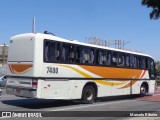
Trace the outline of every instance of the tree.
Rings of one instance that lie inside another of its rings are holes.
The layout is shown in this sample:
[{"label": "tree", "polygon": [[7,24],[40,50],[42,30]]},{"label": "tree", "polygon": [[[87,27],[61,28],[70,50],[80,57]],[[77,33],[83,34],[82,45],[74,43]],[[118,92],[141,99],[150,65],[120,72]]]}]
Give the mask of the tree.
[{"label": "tree", "polygon": [[158,74],[156,75],[160,76],[160,66],[158,69]]},{"label": "tree", "polygon": [[157,75],[160,76],[160,61],[156,61],[155,63],[157,72],[158,72]]},{"label": "tree", "polygon": [[160,18],[160,0],[142,0],[141,4],[142,2],[142,5],[148,6],[146,7],[151,8],[153,9],[150,13],[150,19],[155,19],[155,20]]}]

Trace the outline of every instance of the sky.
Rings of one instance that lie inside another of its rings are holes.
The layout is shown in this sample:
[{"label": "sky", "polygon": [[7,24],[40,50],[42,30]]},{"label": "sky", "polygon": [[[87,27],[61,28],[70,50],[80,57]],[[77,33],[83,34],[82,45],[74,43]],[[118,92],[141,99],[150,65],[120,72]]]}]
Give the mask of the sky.
[{"label": "sky", "polygon": [[149,14],[152,9],[141,5],[141,0],[0,0],[0,44],[8,44],[11,36],[24,33],[28,33],[32,32],[32,21],[34,16],[36,20],[36,33],[42,33],[46,30],[53,33],[57,36],[67,39],[73,40],[77,40],[82,42],[86,42],[85,37],[98,37],[107,40],[118,40],[131,41],[125,45],[125,49],[136,50],[151,55],[156,61],[160,60],[160,24],[160,20],[150,20]]}]

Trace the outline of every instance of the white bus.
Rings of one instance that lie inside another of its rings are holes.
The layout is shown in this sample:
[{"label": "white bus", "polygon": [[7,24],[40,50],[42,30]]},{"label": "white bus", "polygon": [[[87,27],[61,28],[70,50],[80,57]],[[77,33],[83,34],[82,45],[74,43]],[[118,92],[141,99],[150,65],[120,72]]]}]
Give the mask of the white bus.
[{"label": "white bus", "polygon": [[68,40],[48,34],[36,33],[28,33],[17,35],[12,37],[10,41],[8,57],[7,79],[6,90],[8,94],[24,97],[31,98],[54,99],[82,99],[86,103],[91,103],[98,97],[139,94],[143,95],[148,94],[153,94],[155,86],[155,68],[154,61],[152,57],[146,54],[139,53],[123,50],[106,47],[103,46],[93,45],[72,40]]}]

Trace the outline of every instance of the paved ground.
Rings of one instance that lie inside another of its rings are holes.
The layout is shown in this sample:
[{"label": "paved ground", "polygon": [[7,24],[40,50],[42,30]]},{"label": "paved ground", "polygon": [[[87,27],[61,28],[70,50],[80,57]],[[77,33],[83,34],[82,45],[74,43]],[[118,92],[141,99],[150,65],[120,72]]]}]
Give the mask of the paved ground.
[{"label": "paved ground", "polygon": [[[109,97],[98,99],[96,103],[92,104],[82,104],[78,103],[75,101],[58,101],[52,100],[34,99],[30,99],[22,98],[11,95],[6,94],[4,89],[3,88],[3,93],[0,104],[0,111],[45,111],[47,115],[50,111],[61,111],[61,112],[57,114],[55,114],[60,116],[61,117],[56,117],[38,118],[34,118],[34,120],[61,120],[76,120],[74,119],[82,120],[86,119],[91,120],[107,120],[105,119],[114,120],[160,120],[160,118],[158,117],[62,117],[65,111],[73,112],[71,113],[76,115],[78,111],[101,111],[105,112],[102,114],[109,113],[109,111],[117,111],[116,115],[117,113],[121,111],[159,111],[160,113],[160,88],[159,86],[156,90],[154,95],[152,96],[139,97],[135,96],[127,96]],[[13,120],[22,119],[26,120],[27,119],[32,119],[30,118],[13,118],[12,119]],[[93,116],[97,113],[93,112],[92,112]],[[11,118],[5,118],[7,120],[11,119]],[[83,113],[78,113],[78,115],[79,115]],[[5,119],[3,118],[1,118],[1,119]],[[51,113],[54,114],[56,113]]]},{"label": "paved ground", "polygon": [[139,100],[150,101],[155,101],[160,102],[160,86],[158,86],[155,91],[155,94],[151,96],[147,96],[138,98]]}]

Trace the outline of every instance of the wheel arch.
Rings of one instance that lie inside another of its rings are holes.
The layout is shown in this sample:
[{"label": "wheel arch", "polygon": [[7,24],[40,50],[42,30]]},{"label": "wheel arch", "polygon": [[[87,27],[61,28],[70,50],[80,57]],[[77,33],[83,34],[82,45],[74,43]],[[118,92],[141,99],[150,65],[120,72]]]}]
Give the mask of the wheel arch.
[{"label": "wheel arch", "polygon": [[87,82],[84,86],[82,90],[82,92],[81,96],[82,98],[84,88],[87,86],[92,86],[95,90],[96,98],[98,94],[98,87],[96,83],[94,82]]},{"label": "wheel arch", "polygon": [[140,87],[144,85],[146,88],[148,94],[149,90],[149,86],[147,82],[142,82],[141,86],[139,87],[142,88]]}]

